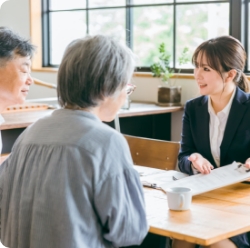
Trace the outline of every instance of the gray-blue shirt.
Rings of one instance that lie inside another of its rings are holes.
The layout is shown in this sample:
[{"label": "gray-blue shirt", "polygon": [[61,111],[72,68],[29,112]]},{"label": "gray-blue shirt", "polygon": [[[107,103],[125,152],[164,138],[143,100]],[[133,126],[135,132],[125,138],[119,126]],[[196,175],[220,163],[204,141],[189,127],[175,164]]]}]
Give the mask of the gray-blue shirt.
[{"label": "gray-blue shirt", "polygon": [[51,116],[41,119],[27,129],[17,140],[10,156],[0,167],[0,215],[1,224],[0,237],[3,244],[8,247],[15,248],[93,248],[126,246],[136,244],[140,244],[147,233],[148,229],[146,218],[143,193],[138,174],[134,169],[128,145],[123,136],[115,130],[104,124],[94,115],[85,111],[62,109],[53,112]]}]

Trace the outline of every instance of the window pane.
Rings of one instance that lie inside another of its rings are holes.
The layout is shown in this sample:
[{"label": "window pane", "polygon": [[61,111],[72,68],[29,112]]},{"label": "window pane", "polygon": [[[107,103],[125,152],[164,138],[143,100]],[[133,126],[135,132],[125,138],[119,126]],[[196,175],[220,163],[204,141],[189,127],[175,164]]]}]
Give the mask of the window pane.
[{"label": "window pane", "polygon": [[229,34],[229,3],[215,3],[213,4],[205,4],[185,5],[181,5],[177,6],[177,26],[176,30],[177,34],[176,39],[177,43],[176,46],[176,50],[177,58],[179,57],[184,47],[187,46],[189,49],[191,55],[197,47],[199,45],[204,41],[211,38],[215,37]]},{"label": "window pane", "polygon": [[133,0],[132,3],[133,4],[137,5],[138,4],[152,4],[167,3],[173,3],[173,0]]},{"label": "window pane", "polygon": [[104,0],[106,1],[102,0],[89,0],[89,6],[90,8],[95,7],[100,7],[121,6],[126,6],[126,0]]},{"label": "window pane", "polygon": [[89,11],[89,32],[91,35],[98,34],[110,35],[116,37],[125,43],[125,39],[126,35],[125,30],[125,9],[123,8],[121,9],[111,9],[93,10]]},{"label": "window pane", "polygon": [[160,43],[165,43],[167,51],[172,55],[173,45],[173,7],[171,6],[159,7],[138,7],[134,8],[134,24],[133,28],[134,42],[133,46],[135,54],[139,57],[138,66],[150,66],[154,62],[156,62],[159,54],[158,49]]},{"label": "window pane", "polygon": [[67,45],[74,39],[84,37],[86,34],[86,15],[85,11],[75,11],[71,12],[59,12],[51,13],[50,17],[51,19],[50,35],[51,43],[50,51],[51,57],[50,61],[52,65],[58,65],[61,61],[64,51]]},{"label": "window pane", "polygon": [[58,10],[75,9],[81,9],[86,8],[86,0],[54,0],[50,0],[50,10]]}]

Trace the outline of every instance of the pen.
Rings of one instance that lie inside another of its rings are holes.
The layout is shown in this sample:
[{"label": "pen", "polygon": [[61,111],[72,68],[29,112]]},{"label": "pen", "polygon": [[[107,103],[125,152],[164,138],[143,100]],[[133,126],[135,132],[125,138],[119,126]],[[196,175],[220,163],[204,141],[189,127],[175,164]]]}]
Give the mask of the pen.
[{"label": "pen", "polygon": [[[242,164],[240,164],[237,166],[237,170],[238,169],[242,166],[244,165]],[[248,170],[245,170],[245,172],[250,172],[250,169],[246,169]]]},{"label": "pen", "polygon": [[143,186],[156,189],[157,188],[158,188],[156,183],[151,183],[143,181],[142,182]]}]

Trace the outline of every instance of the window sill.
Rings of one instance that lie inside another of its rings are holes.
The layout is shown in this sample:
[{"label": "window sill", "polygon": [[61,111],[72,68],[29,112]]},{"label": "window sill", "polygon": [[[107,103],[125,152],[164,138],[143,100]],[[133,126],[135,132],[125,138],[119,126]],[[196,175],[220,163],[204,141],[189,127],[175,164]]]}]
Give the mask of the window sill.
[{"label": "window sill", "polygon": [[[32,72],[41,72],[56,73],[58,72],[58,68],[44,67],[40,68],[32,68]],[[194,74],[187,74],[182,73],[178,74],[174,74],[172,77],[172,78],[185,79],[194,79]],[[152,73],[150,72],[134,72],[134,77],[145,78],[153,78]],[[247,75],[248,80],[250,81],[250,75]]]},{"label": "window sill", "polygon": [[[184,74],[180,73],[182,74],[175,74],[171,77],[173,78],[184,79],[194,79],[194,75],[192,74]],[[152,73],[150,72],[135,72],[134,75],[134,77],[149,77],[153,78]]]},{"label": "window sill", "polygon": [[40,68],[32,68],[32,72],[53,72],[57,73],[58,72],[58,68],[44,67]]},{"label": "window sill", "polygon": [[[58,68],[43,67],[41,68],[32,68],[32,72],[41,72],[56,73],[58,72]],[[135,72],[134,75],[134,77],[138,77],[142,78],[144,77],[153,78],[152,73],[148,72]],[[194,75],[192,74],[178,74],[180,75],[174,74],[172,78],[187,79],[194,79]]]}]

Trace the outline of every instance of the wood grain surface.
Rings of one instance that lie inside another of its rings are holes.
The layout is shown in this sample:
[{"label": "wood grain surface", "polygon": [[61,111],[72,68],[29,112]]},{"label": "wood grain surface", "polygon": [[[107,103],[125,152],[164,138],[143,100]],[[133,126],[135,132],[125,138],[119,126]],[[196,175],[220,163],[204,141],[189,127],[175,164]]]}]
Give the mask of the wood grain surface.
[{"label": "wood grain surface", "polygon": [[[169,210],[167,203],[167,198],[166,194],[159,190],[144,188],[147,216],[150,227],[150,232],[153,233],[203,245],[209,245],[221,240],[249,231],[250,231],[250,184],[238,183],[222,188],[218,189],[199,195],[193,197],[191,209],[186,211],[175,211]],[[147,175],[149,174],[148,167],[147,169]],[[173,171],[169,171],[168,173],[173,173]],[[153,174],[155,169],[152,169]]]}]

